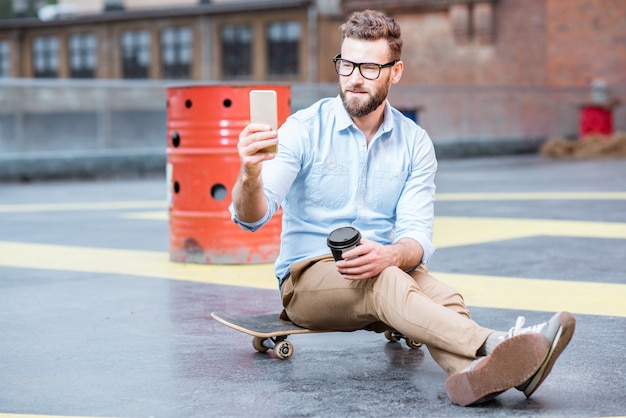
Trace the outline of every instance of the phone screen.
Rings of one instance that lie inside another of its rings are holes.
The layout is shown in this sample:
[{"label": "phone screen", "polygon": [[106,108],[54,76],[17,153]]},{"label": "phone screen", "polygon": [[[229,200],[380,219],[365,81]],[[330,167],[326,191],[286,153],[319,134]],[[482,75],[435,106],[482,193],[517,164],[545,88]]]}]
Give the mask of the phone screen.
[{"label": "phone screen", "polygon": [[[277,106],[277,95],[275,90],[253,90],[249,92],[250,104],[250,121],[254,123],[265,123],[270,125],[276,131],[278,127]],[[266,152],[277,153],[277,146],[273,146],[265,149]]]}]

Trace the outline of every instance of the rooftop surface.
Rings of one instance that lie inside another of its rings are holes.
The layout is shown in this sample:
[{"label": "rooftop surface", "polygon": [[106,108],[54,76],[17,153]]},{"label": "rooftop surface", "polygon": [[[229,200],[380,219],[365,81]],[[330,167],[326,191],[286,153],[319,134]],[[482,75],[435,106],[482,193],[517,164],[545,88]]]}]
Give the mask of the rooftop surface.
[{"label": "rooftop surface", "polygon": [[626,416],[626,263],[626,160],[561,161],[528,156],[440,161],[435,239],[438,249],[430,265],[432,274],[462,291],[477,323],[503,331],[513,326],[518,315],[525,315],[529,324],[547,320],[555,311],[570,310],[578,319],[576,335],[541,388],[528,400],[514,388],[482,406],[464,408],[451,405],[444,388],[445,374],[434,362],[425,348],[411,350],[401,343],[388,343],[382,335],[365,331],[291,336],[296,352],[290,360],[279,360],[271,353],[256,353],[248,336],[222,326],[210,317],[211,311],[224,311],[236,315],[279,312],[280,302],[271,265],[194,265],[169,261],[165,177],[87,181],[0,183],[0,417],[51,416],[118,417],[292,416],[380,417],[384,416],[597,417]]}]

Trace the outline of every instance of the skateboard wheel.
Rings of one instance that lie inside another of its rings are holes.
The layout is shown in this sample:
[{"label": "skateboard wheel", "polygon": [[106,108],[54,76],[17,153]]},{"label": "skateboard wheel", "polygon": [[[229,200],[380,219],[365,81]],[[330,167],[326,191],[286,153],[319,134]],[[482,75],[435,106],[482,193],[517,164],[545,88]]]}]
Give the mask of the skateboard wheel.
[{"label": "skateboard wheel", "polygon": [[291,357],[293,353],[294,349],[292,344],[288,341],[287,340],[283,340],[277,342],[274,348],[274,352],[276,356],[280,359],[287,359]]},{"label": "skateboard wheel", "polygon": [[265,338],[258,337],[254,337],[253,340],[253,348],[259,352],[264,352],[268,351],[269,348],[264,345],[263,343],[265,340]]},{"label": "skateboard wheel", "polygon": [[405,341],[408,347],[412,349],[416,349],[421,348],[422,344],[421,342],[416,341],[409,338],[405,338]]}]

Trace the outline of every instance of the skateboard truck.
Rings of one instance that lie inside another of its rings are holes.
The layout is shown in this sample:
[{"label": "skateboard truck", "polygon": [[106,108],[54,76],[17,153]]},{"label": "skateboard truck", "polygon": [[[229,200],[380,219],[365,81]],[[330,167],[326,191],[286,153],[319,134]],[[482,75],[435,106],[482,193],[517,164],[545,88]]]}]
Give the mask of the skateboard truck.
[{"label": "skateboard truck", "polygon": [[422,345],[422,343],[411,339],[399,332],[394,330],[388,330],[383,333],[389,342],[397,342],[401,340],[404,340],[407,346],[412,349],[420,348]]},{"label": "skateboard truck", "polygon": [[259,352],[265,352],[272,349],[277,358],[282,359],[287,359],[293,355],[294,349],[293,344],[289,341],[288,341],[286,336],[281,336],[265,338],[255,336],[252,343],[255,350]]}]

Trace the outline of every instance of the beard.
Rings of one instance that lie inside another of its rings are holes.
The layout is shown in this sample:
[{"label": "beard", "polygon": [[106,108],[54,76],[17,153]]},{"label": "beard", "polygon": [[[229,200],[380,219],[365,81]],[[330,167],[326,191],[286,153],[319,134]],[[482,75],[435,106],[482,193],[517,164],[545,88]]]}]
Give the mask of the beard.
[{"label": "beard", "polygon": [[349,99],[347,96],[346,91],[348,90],[356,92],[366,92],[368,91],[360,87],[352,87],[347,85],[344,89],[340,84],[339,88],[342,101],[346,110],[351,117],[356,118],[366,116],[375,110],[386,101],[390,84],[390,80],[387,80],[372,93],[363,101],[357,98]]}]

